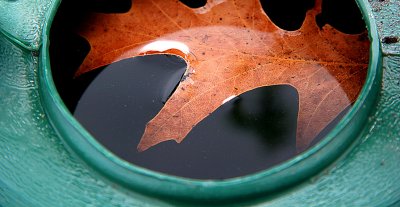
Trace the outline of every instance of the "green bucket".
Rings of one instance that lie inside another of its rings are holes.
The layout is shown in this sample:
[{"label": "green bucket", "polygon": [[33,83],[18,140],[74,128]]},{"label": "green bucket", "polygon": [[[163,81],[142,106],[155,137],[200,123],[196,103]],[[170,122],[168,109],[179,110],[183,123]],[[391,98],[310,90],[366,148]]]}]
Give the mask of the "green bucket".
[{"label": "green bucket", "polygon": [[350,111],[330,133],[318,144],[301,154],[277,166],[252,175],[224,180],[196,180],[167,175],[135,166],[115,156],[98,143],[74,118],[62,102],[53,83],[50,66],[48,37],[52,21],[60,2],[59,0],[0,0],[0,186],[0,206],[181,206],[225,205],[229,206],[258,205],[283,206],[336,206],[340,205],[361,206],[387,206],[400,204],[400,122],[400,5],[399,1],[373,1],[361,0],[357,1],[369,31],[371,43],[370,58],[367,80],[359,97]]}]

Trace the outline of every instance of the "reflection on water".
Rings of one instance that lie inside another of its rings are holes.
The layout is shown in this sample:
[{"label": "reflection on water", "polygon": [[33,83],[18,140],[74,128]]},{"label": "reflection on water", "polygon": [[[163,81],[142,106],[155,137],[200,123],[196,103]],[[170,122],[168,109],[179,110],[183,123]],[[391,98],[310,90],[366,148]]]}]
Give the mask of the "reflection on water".
[{"label": "reflection on water", "polygon": [[298,94],[294,88],[286,85],[260,88],[243,94],[233,99],[221,107],[194,128],[185,140],[180,144],[173,142],[165,142],[141,153],[136,152],[136,147],[143,132],[145,124],[161,109],[166,94],[170,94],[180,79],[186,67],[185,62],[174,56],[164,56],[158,55],[130,59],[112,64],[103,70],[91,83],[78,102],[74,115],[106,148],[126,160],[143,167],[170,174],[186,177],[208,179],[221,179],[239,176],[257,172],[288,159],[296,154],[296,127],[298,104]]},{"label": "reflection on water", "polygon": [[189,47],[185,44],[181,42],[168,40],[156,40],[158,41],[150,42],[150,43],[143,46],[139,51],[139,53],[144,55],[152,52],[156,53],[160,53],[166,51],[172,50],[174,49],[180,51],[186,55],[188,55],[190,51],[189,52]]}]

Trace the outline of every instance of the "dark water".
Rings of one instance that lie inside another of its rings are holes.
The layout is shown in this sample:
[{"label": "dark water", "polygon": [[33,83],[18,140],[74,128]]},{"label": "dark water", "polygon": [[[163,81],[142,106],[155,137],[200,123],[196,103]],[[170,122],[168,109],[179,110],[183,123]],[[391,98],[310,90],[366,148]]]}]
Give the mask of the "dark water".
[{"label": "dark water", "polygon": [[[82,7],[76,6],[81,3],[75,0],[63,3],[57,15],[52,28],[50,52],[53,76],[58,90],[65,104],[86,129],[106,148],[118,156],[136,165],[157,171],[179,176],[202,179],[222,179],[246,175],[260,171],[282,162],[296,155],[296,132],[298,105],[298,95],[296,89],[286,85],[260,88],[246,93],[225,104],[196,126],[181,144],[170,141],[159,144],[142,153],[136,152],[136,147],[143,132],[145,124],[156,115],[178,83],[186,67],[185,63],[179,57],[162,55],[150,56],[127,59],[93,71],[74,79],[73,75],[91,48],[86,40],[70,31],[83,20],[87,10],[102,12],[126,12],[130,6],[130,1],[122,0],[116,4],[101,0],[91,0]],[[317,18],[321,26],[327,23],[338,22],[337,18],[332,18],[339,10],[340,6],[329,6],[330,12],[325,8],[326,14]],[[313,140],[313,145],[323,138],[337,123],[349,108],[347,108]],[[296,29],[298,22],[302,22],[302,14],[294,21],[284,20],[286,12],[281,12],[276,21],[286,22],[288,29]],[[262,1],[263,6],[269,3],[278,11],[279,1]],[[357,32],[358,27],[353,25],[354,30],[348,33]],[[305,3],[304,8],[311,7],[310,3]],[[333,1],[326,0],[323,7]],[[205,1],[198,1],[200,6]]]},{"label": "dark water", "polygon": [[178,144],[173,141],[162,143],[142,153],[136,152],[136,147],[144,130],[145,125],[163,107],[163,102],[169,95],[184,72],[186,65],[181,59],[174,56],[156,55],[129,59],[112,64],[104,69],[91,83],[78,102],[74,115],[100,142],[117,155],[128,161],[147,168],[166,173],[186,177],[209,179],[219,179],[239,176],[256,172],[288,159],[296,154],[296,126],[298,106],[298,96],[296,90],[289,86],[279,86],[262,88],[251,91],[240,96],[224,105],[194,128],[182,143]]},{"label": "dark water", "polygon": [[[222,179],[245,175],[261,171],[286,160],[296,155],[296,127],[298,108],[298,95],[296,89],[287,85],[259,88],[245,93],[225,104],[196,126],[182,143],[178,144],[173,141],[161,143],[141,153],[136,152],[136,147],[144,131],[145,124],[156,115],[179,81],[186,67],[185,62],[176,56],[160,55],[149,56],[128,59],[110,65],[96,72],[92,72],[81,76],[79,80],[74,80],[82,83],[86,78],[89,83],[76,105],[69,108],[75,108],[73,114],[86,129],[104,146],[118,156],[134,164],[157,171],[179,176],[202,179]],[[336,123],[332,123],[316,140],[321,139]]]}]

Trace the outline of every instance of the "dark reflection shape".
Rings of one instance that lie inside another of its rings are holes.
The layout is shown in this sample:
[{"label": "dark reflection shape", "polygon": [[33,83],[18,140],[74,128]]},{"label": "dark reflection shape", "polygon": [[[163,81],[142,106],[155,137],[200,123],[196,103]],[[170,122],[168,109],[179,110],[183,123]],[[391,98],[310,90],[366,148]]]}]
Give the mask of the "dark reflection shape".
[{"label": "dark reflection shape", "polygon": [[131,0],[116,0],[112,1],[108,0],[87,0],[85,1],[72,0],[68,1],[63,1],[58,10],[53,22],[50,35],[50,54],[53,77],[55,83],[58,91],[64,102],[70,111],[74,111],[77,103],[84,91],[91,82],[101,71],[101,69],[90,72],[80,77],[74,78],[76,70],[79,67],[90,50],[90,44],[86,39],[78,35],[73,32],[86,17],[88,10],[100,12],[114,12],[119,13],[129,11],[131,4]]},{"label": "dark reflection shape", "polygon": [[124,13],[129,11],[132,5],[132,1],[130,0],[88,0],[87,3],[88,7],[91,8],[92,11],[104,13]]},{"label": "dark reflection shape", "polygon": [[[266,150],[276,149],[281,150],[280,147],[285,145],[291,148],[282,151],[290,151],[289,155],[295,151],[295,139],[287,139],[295,136],[296,124],[297,119],[287,115],[297,115],[298,111],[298,95],[296,89],[287,85],[283,85],[281,86],[275,86],[259,88],[241,95],[234,100],[232,113],[230,118],[237,127],[252,131],[258,134],[261,139],[265,144]],[[286,133],[287,135],[284,140],[281,135]]]},{"label": "dark reflection shape", "polygon": [[204,6],[205,6],[205,5],[207,2],[207,0],[178,0],[187,6],[191,8],[198,8]]},{"label": "dark reflection shape", "polygon": [[65,4],[71,5],[75,5],[75,7],[81,7],[76,9],[91,11],[102,13],[124,13],[129,11],[132,5],[132,0],[86,0],[82,1],[78,0],[70,0]]},{"label": "dark reflection shape", "polygon": [[124,13],[129,11],[132,6],[132,0],[86,0],[82,1],[78,0],[70,0],[66,1],[63,1],[58,9],[56,14],[55,19],[52,25],[52,33],[54,30],[58,31],[60,27],[62,30],[71,32],[78,28],[81,23],[85,21],[90,12],[107,13]]},{"label": "dark reflection shape", "polygon": [[55,83],[58,91],[64,102],[70,111],[74,111],[77,102],[84,91],[93,79],[100,71],[94,71],[87,74],[82,78],[73,79],[76,70],[82,62],[90,50],[90,46],[86,39],[62,29],[58,29],[56,30],[52,30],[52,37],[50,46],[51,62],[53,77]]},{"label": "dark reflection shape", "polygon": [[366,27],[361,14],[360,10],[357,5],[355,0],[324,0],[322,3],[322,13],[317,16],[317,24],[322,28],[326,23],[332,26],[338,30],[344,33],[352,34],[356,34],[361,33],[366,30]]},{"label": "dark reflection shape", "polygon": [[86,129],[90,132],[103,144],[112,151],[123,158],[128,159],[136,153],[136,146],[143,132],[145,124],[153,118],[163,106],[164,99],[169,97],[179,82],[186,68],[186,64],[182,59],[175,56],[167,55],[153,55],[128,59],[114,63],[106,67],[92,82],[85,91],[78,103],[74,112],[74,115]]},{"label": "dark reflection shape", "polygon": [[262,6],[265,12],[274,24],[281,28],[289,31],[293,31],[299,29],[304,21],[307,10],[313,8],[315,0],[260,0]]}]

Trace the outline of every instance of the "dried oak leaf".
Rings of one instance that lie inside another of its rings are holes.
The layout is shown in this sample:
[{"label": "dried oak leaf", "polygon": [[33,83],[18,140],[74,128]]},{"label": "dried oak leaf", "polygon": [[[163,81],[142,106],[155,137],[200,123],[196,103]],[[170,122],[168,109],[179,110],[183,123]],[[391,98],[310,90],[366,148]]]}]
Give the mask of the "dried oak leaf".
[{"label": "dried oak leaf", "polygon": [[283,84],[293,85],[299,92],[299,109],[296,144],[299,151],[305,149],[316,135],[345,108],[354,102],[365,80],[368,58],[369,41],[365,38],[365,34],[355,35],[344,34],[327,25],[320,29],[315,22],[316,15],[320,13],[321,1],[317,0],[313,9],[308,12],[301,28],[296,31],[286,31],[276,26],[263,11],[258,0],[209,0],[204,7],[193,9],[176,0],[135,0],[129,12],[122,14],[92,14],[78,32],[90,42],[91,48],[90,52],[79,69],[77,75],[126,58],[152,54],[172,54],[180,56],[186,60],[188,66],[184,78],[160,112],[146,125],[145,131],[138,146],[138,150],[142,151],[163,141],[170,140],[181,142],[193,127],[228,100],[245,92],[259,87]]}]

